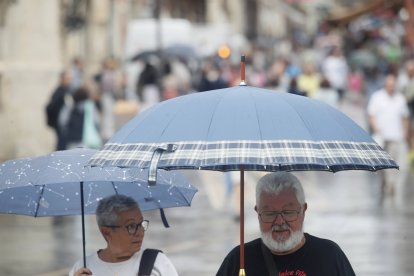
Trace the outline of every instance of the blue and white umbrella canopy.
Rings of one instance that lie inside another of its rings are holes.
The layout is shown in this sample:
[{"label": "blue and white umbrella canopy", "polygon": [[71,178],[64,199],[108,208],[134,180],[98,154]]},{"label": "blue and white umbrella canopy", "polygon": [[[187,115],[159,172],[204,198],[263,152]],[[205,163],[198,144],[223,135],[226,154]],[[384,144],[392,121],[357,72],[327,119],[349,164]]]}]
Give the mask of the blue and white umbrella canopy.
[{"label": "blue and white umbrella canopy", "polygon": [[12,160],[0,164],[0,213],[17,214],[37,217],[48,216],[75,215],[81,214],[81,200],[80,183],[83,187],[84,209],[84,214],[93,214],[100,199],[113,194],[123,194],[133,197],[138,203],[142,211],[183,206],[190,206],[197,189],[189,183],[183,175],[178,172],[159,171],[156,185],[148,185],[148,171],[136,168],[84,168],[86,163],[96,151],[88,149],[72,149],[74,150],[59,151],[37,157]]},{"label": "blue and white umbrella canopy", "polygon": [[148,185],[148,172],[142,169],[102,168],[85,168],[86,163],[97,150],[79,148],[71,150],[53,152],[49,154],[37,157],[12,160],[0,164],[0,213],[25,215],[37,217],[73,215],[82,215],[83,261],[84,267],[86,267],[84,215],[95,213],[97,204],[102,198],[116,194],[124,194],[136,199],[142,211],[161,209],[161,215],[164,225],[169,227],[164,215],[163,208],[190,206],[193,197],[197,191],[181,174],[174,172],[159,171],[156,185]]},{"label": "blue and white umbrella canopy", "polygon": [[334,172],[344,170],[365,170],[374,171],[389,168],[399,168],[395,162],[370,136],[365,130],[340,111],[322,102],[305,97],[247,86],[239,86],[230,88],[192,94],[165,101],[158,104],[138,115],[121,128],[87,164],[102,167],[108,166],[129,167],[173,169],[199,169],[223,171],[239,170],[241,165],[246,170],[269,171],[288,171],[317,170]]}]

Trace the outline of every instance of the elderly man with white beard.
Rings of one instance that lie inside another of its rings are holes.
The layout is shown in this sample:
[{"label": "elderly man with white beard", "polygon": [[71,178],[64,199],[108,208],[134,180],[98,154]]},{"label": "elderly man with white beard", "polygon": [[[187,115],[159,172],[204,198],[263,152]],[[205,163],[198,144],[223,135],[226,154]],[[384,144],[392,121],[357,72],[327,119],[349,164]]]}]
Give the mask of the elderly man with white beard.
[{"label": "elderly man with white beard", "polygon": [[[351,265],[345,254],[335,242],[325,239],[319,238],[303,232],[303,224],[307,207],[305,196],[301,183],[296,176],[287,172],[275,172],[263,176],[258,182],[256,189],[256,203],[255,210],[258,215],[261,233],[261,237],[245,244],[245,275],[250,276],[289,276],[354,276],[355,274]],[[218,271],[216,276],[238,276],[240,268],[240,246],[237,246],[227,255]]]}]

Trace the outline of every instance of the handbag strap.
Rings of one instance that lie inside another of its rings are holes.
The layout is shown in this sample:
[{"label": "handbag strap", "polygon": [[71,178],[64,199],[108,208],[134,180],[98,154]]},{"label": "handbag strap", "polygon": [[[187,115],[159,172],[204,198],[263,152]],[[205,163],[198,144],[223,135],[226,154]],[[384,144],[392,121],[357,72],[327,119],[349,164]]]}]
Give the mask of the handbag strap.
[{"label": "handbag strap", "polygon": [[279,276],[279,271],[277,268],[271,252],[270,251],[265,245],[262,240],[261,242],[261,246],[262,254],[263,254],[269,276]]},{"label": "handbag strap", "polygon": [[163,252],[161,250],[155,249],[145,249],[142,256],[140,263],[139,269],[138,276],[147,276],[151,275],[151,272],[153,268],[155,261],[159,252]]}]

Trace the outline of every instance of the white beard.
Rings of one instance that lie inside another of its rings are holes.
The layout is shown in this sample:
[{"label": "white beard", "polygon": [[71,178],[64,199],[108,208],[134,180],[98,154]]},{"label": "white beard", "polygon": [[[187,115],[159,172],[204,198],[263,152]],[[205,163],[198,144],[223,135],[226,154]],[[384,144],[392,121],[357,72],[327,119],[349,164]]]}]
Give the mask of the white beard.
[{"label": "white beard", "polygon": [[[281,252],[286,252],[292,249],[298,245],[300,244],[304,235],[303,230],[301,229],[297,231],[293,232],[288,228],[290,232],[291,233],[289,238],[285,241],[278,241],[273,239],[272,234],[273,229],[268,232],[261,232],[261,238],[263,242],[271,251],[278,252],[283,253]],[[273,226],[276,227],[278,226]]]}]

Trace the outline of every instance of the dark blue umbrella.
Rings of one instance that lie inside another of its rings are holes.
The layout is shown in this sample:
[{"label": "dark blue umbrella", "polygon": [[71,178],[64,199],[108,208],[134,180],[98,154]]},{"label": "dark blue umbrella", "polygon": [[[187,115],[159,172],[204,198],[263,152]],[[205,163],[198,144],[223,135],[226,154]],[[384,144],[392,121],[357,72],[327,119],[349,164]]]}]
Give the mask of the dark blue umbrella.
[{"label": "dark blue umbrella", "polygon": [[89,161],[88,165],[103,167],[109,166],[149,168],[149,181],[156,181],[157,167],[168,170],[183,169],[198,169],[224,171],[240,170],[240,246],[241,276],[244,268],[244,170],[269,171],[297,171],[314,170],[335,172],[345,170],[364,170],[373,171],[390,168],[399,168],[393,159],[373,140],[369,134],[342,112],[322,102],[298,95],[246,86],[244,82],[244,61],[242,57],[242,82],[240,86],[187,95],[164,101],[139,114],[120,129]]},{"label": "dark blue umbrella", "polygon": [[148,61],[152,58],[158,59],[160,57],[167,60],[173,58],[185,60],[198,60],[200,59],[199,55],[195,52],[194,48],[188,45],[182,44],[174,44],[167,47],[160,50],[161,51],[153,50],[148,50],[142,51],[133,56],[130,60],[133,61]]},{"label": "dark blue umbrella", "polygon": [[133,197],[138,203],[142,211],[160,209],[164,224],[168,226],[164,217],[163,208],[190,206],[193,197],[197,191],[180,173],[175,172],[159,171],[159,176],[156,185],[148,185],[148,171],[137,168],[85,168],[85,164],[97,150],[77,148],[72,150],[60,151],[37,157],[12,160],[0,164],[0,213],[26,215],[36,217],[74,215],[82,214],[83,252],[85,256],[84,223],[84,214],[94,214],[98,201],[105,197],[114,194],[123,194]]}]

